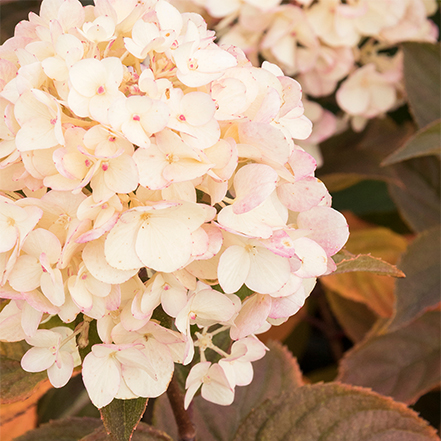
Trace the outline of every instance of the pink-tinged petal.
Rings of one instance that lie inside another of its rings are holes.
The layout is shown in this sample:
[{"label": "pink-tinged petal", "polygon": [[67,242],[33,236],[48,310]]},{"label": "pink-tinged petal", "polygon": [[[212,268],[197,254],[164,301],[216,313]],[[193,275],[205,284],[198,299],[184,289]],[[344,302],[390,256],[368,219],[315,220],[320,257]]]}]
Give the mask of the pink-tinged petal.
[{"label": "pink-tinged petal", "polygon": [[[114,355],[117,360],[124,366],[126,366],[144,370],[154,379],[156,379],[156,374],[151,364],[151,360],[141,351],[144,347],[141,343],[140,345],[125,348],[117,351]],[[119,345],[122,347],[125,345]]]},{"label": "pink-tinged petal", "polygon": [[261,241],[267,249],[278,255],[283,257],[290,258],[295,255],[294,244],[293,239],[288,235],[286,231],[280,230],[276,230],[269,239]]},{"label": "pink-tinged petal", "polygon": [[121,290],[120,285],[113,285],[112,284],[110,293],[105,299],[105,308],[109,311],[114,311],[118,310],[121,305]]},{"label": "pink-tinged petal", "polygon": [[187,301],[187,290],[183,287],[180,289],[173,288],[167,291],[163,291],[161,298],[161,304],[165,312],[172,317],[176,317],[180,311],[184,308]]},{"label": "pink-tinged petal", "polygon": [[205,254],[208,248],[209,243],[209,239],[207,233],[201,228],[196,229],[191,235],[192,247],[192,256],[196,258]]},{"label": "pink-tinged petal", "polygon": [[[189,299],[189,300],[184,307],[180,311],[177,315],[175,321],[175,325],[179,332],[180,331],[183,335],[187,336],[190,336],[190,320],[191,303],[191,299]],[[190,339],[192,342],[191,338],[191,336]]]},{"label": "pink-tinged petal", "polygon": [[239,290],[239,289],[245,281],[249,272],[251,262],[249,254],[244,247],[237,245],[232,245],[220,257],[218,268],[218,275],[219,283],[224,291],[227,293],[234,293]]},{"label": "pink-tinged petal", "polygon": [[259,205],[275,190],[278,179],[277,172],[269,166],[262,164],[250,164],[241,168],[236,174],[234,180],[234,185],[236,193],[236,198],[233,207],[234,214],[240,214],[248,212]]},{"label": "pink-tinged petal", "polygon": [[217,291],[210,288],[211,289],[204,289],[198,292],[193,298],[191,305],[191,310],[196,316],[196,322],[198,323],[205,324],[204,321],[213,322],[226,322],[235,314],[235,306],[227,296]]},{"label": "pink-tinged petal", "polygon": [[241,112],[245,111],[248,106],[246,98],[246,92],[247,90],[245,84],[240,80],[233,78],[224,78],[217,82],[214,82],[211,86],[211,95],[216,104],[215,118],[218,120],[229,120],[239,118],[241,117]]},{"label": "pink-tinged petal", "polygon": [[186,132],[185,130],[181,132],[182,139],[186,142],[187,145],[195,149],[196,151],[211,147],[218,142],[221,134],[219,124],[215,119],[211,119],[209,122],[204,125],[200,126],[189,126],[189,128]]},{"label": "pink-tinged petal", "polygon": [[351,115],[356,115],[363,114],[368,109],[370,96],[369,93],[369,88],[363,87],[353,80],[359,78],[352,76],[341,85],[336,93],[336,98],[340,107]]},{"label": "pink-tinged petal", "polygon": [[65,295],[63,283],[63,279],[61,273],[59,269],[54,269],[51,275],[49,272],[44,272],[41,276],[41,289],[44,295],[50,300],[53,305],[58,306],[62,306],[65,301]]},{"label": "pink-tinged petal", "polygon": [[254,122],[271,123],[277,115],[279,113],[282,101],[278,91],[271,87],[269,87],[267,92],[263,100],[260,108],[255,115],[253,119]]},{"label": "pink-tinged petal", "polygon": [[139,149],[134,153],[133,157],[139,173],[139,183],[144,186],[150,189],[155,190],[165,188],[169,183],[169,181],[163,177],[163,169],[169,164],[164,154],[155,144],[151,144],[148,149]]},{"label": "pink-tinged petal", "polygon": [[306,211],[316,206],[328,196],[328,192],[324,184],[316,178],[310,177],[291,183],[287,183],[280,185],[277,189],[277,194],[279,197],[281,202],[289,209],[295,212],[299,212]]},{"label": "pink-tinged petal", "polygon": [[[158,289],[158,287],[155,287],[155,283],[148,285],[146,292],[137,294],[132,305],[132,312],[136,317],[134,309],[136,306],[135,300],[139,297],[139,308],[141,312],[144,316],[152,314],[154,309],[161,303],[161,297],[162,289]],[[140,316],[136,318],[141,318]]]},{"label": "pink-tinged petal", "polygon": [[144,265],[157,271],[168,272],[172,272],[184,266],[188,261],[191,255],[191,238],[189,230],[187,226],[179,221],[168,217],[157,217],[152,215],[152,217],[144,221],[139,231],[136,241],[136,253]]},{"label": "pink-tinged petal", "polygon": [[48,313],[52,315],[59,313],[59,308],[55,306],[38,290],[32,290],[34,291],[22,293],[24,298],[28,304],[38,311]]},{"label": "pink-tinged petal", "polygon": [[153,338],[149,338],[145,345],[143,352],[151,364],[152,372],[155,372],[154,379],[148,375],[143,375],[143,381],[138,381],[136,373],[130,373],[125,371],[125,365],[123,368],[123,377],[130,388],[137,394],[144,397],[157,397],[166,391],[173,374],[174,368],[174,364],[169,350],[166,345],[159,343]]},{"label": "pink-tinged petal", "polygon": [[108,162],[108,167],[104,173],[104,181],[108,188],[112,190],[116,193],[129,193],[137,188],[138,184],[138,172],[135,163],[131,157],[127,155],[123,155],[118,158],[112,159]]},{"label": "pink-tinged petal", "polygon": [[91,98],[96,94],[99,86],[105,83],[106,77],[106,71],[104,65],[99,60],[92,58],[88,58],[83,60],[78,61],[75,65],[71,67],[69,74],[72,85],[75,90],[80,91],[82,95]]},{"label": "pink-tinged petal", "polygon": [[105,257],[110,266],[114,267],[120,270],[132,270],[141,268],[144,265],[135,252],[135,246],[137,239],[138,231],[141,224],[140,216],[138,213],[130,211],[123,214],[115,226],[108,235],[106,240],[104,249]]},{"label": "pink-tinged petal", "polygon": [[237,65],[237,61],[235,57],[228,52],[219,48],[214,45],[215,49],[204,49],[197,51],[194,55],[194,57],[197,61],[198,71],[206,73],[219,72],[223,72],[227,69],[233,67]]},{"label": "pink-tinged petal", "polygon": [[71,378],[74,366],[74,361],[72,355],[66,351],[60,350],[57,357],[57,363],[55,363],[50,367],[48,369],[48,376],[51,383],[55,388],[60,388],[66,385],[70,378]]},{"label": "pink-tinged petal", "polygon": [[131,306],[129,301],[124,307],[120,315],[121,324],[125,330],[130,331],[136,331],[141,328],[149,321],[151,317],[149,314],[145,315],[137,314],[135,317],[131,310]]},{"label": "pink-tinged petal", "polygon": [[294,244],[296,255],[301,261],[301,266],[299,270],[295,271],[295,275],[302,278],[306,278],[317,277],[324,274],[327,270],[327,261],[328,259],[326,253],[321,246],[309,238],[303,237],[295,240]]},{"label": "pink-tinged petal", "polygon": [[220,359],[219,364],[222,368],[228,380],[231,387],[234,388],[236,385],[241,386],[245,386],[251,383],[253,376],[253,370],[252,366],[250,362],[230,362],[225,359]]},{"label": "pink-tinged petal", "polygon": [[285,164],[288,160],[291,153],[291,149],[292,143],[284,135],[281,130],[271,125],[262,123],[249,122],[239,125],[239,139],[241,144],[248,144],[258,148],[261,153],[268,158],[281,164]]},{"label": "pink-tinged petal", "polygon": [[75,276],[71,276],[68,280],[68,288],[73,300],[82,311],[83,312],[91,310],[93,305],[93,297],[91,293],[86,289],[85,285],[86,284],[82,282],[81,277]]},{"label": "pink-tinged petal", "polygon": [[255,251],[250,253],[250,258],[251,262],[249,271],[245,283],[252,290],[264,294],[279,290],[288,281],[290,273],[290,268],[288,259],[284,258],[273,253],[267,249],[259,246]]},{"label": "pink-tinged petal", "polygon": [[191,180],[204,175],[212,166],[212,164],[205,162],[204,159],[198,160],[189,159],[185,158],[180,158],[180,160],[168,165],[165,167],[162,176],[169,182],[175,182],[177,183]]},{"label": "pink-tinged petal", "polygon": [[25,353],[21,360],[21,365],[24,370],[28,372],[39,372],[43,371],[47,369],[55,363],[56,357],[56,353],[54,354],[49,348],[45,347],[33,347]]},{"label": "pink-tinged petal", "polygon": [[138,269],[128,270],[119,270],[112,267],[107,263],[104,253],[105,245],[104,239],[100,239],[88,243],[82,253],[83,261],[87,268],[94,277],[102,282],[113,284],[119,284],[127,281],[137,273]]},{"label": "pink-tinged petal", "polygon": [[195,383],[200,383],[200,381],[207,373],[211,365],[211,362],[201,362],[193,366],[189,373],[188,373],[185,385],[186,388]]},{"label": "pink-tinged petal", "polygon": [[[279,290],[275,292],[269,293],[270,296],[274,298],[282,297],[286,297],[291,295],[294,293],[302,286],[304,279],[303,279],[292,273],[291,273],[287,283]],[[291,266],[291,270],[292,272],[292,268]],[[300,269],[300,264],[299,267]]]},{"label": "pink-tinged petal", "polygon": [[254,336],[250,336],[240,340],[237,342],[233,343],[232,348],[232,355],[235,351],[234,350],[235,345],[245,345],[247,349],[246,353],[240,359],[240,361],[255,361],[260,359],[264,357],[265,353],[269,350],[258,338]]},{"label": "pink-tinged petal", "polygon": [[216,208],[203,204],[197,204],[183,201],[179,203],[174,202],[169,202],[169,206],[167,210],[162,210],[159,204],[155,206],[155,215],[158,217],[169,217],[186,225],[190,232],[194,231],[204,223],[213,220],[216,214]]},{"label": "pink-tinged petal", "polygon": [[19,238],[19,230],[14,227],[15,222],[12,218],[8,218],[4,220],[0,218],[0,252],[6,252],[12,249],[17,242]]},{"label": "pink-tinged petal", "polygon": [[306,178],[304,177],[312,176],[317,166],[315,159],[311,155],[300,149],[295,149],[291,155],[288,162],[294,174],[295,180],[300,180]]},{"label": "pink-tinged petal", "polygon": [[117,393],[121,382],[121,375],[119,363],[111,357],[97,357],[92,351],[84,358],[83,365],[82,375],[85,386],[92,402],[96,407],[101,408],[105,406],[111,402]]},{"label": "pink-tinged petal", "polygon": [[219,228],[213,224],[203,224],[201,227],[206,233],[209,241],[207,249],[203,255],[198,255],[197,258],[199,260],[205,260],[210,259],[216,255],[217,255],[221,248],[223,241],[223,237],[221,232]]},{"label": "pink-tinged petal", "polygon": [[108,125],[108,111],[114,101],[124,96],[121,91],[116,90],[116,91],[103,94],[104,95],[96,95],[90,99],[89,104],[89,111],[91,118],[104,124]]},{"label": "pink-tinged petal", "polygon": [[[208,73],[196,71],[196,70],[185,73],[178,69],[176,74],[178,79],[185,85],[189,87],[198,87],[206,85],[215,80],[219,79],[223,74],[222,72]],[[176,49],[174,57],[176,61],[177,55],[177,51],[180,49]]]},{"label": "pink-tinged petal", "polygon": [[349,231],[347,222],[343,215],[337,211],[329,207],[323,207],[319,206],[307,211],[300,213],[297,218],[297,226],[301,229],[310,230],[308,237],[318,243],[325,251],[328,256],[331,256],[338,252],[345,244],[349,236]]},{"label": "pink-tinged petal", "polygon": [[38,261],[35,257],[27,255],[22,255],[17,260],[9,276],[9,283],[14,289],[20,292],[29,292],[39,287],[42,273],[42,268]]},{"label": "pink-tinged petal", "polygon": [[230,230],[236,231],[245,235],[264,239],[268,239],[273,233],[273,229],[285,227],[288,219],[288,210],[283,206],[274,192],[271,196],[267,198],[264,202],[255,208],[243,214],[234,214],[234,205],[223,208],[218,215],[218,220],[219,224]]},{"label": "pink-tinged petal", "polygon": [[271,309],[272,298],[267,295],[255,294],[244,302],[241,310],[236,318],[235,317],[234,324],[230,330],[230,335],[233,340],[238,340],[256,332],[265,322]]},{"label": "pink-tinged petal", "polygon": [[89,106],[90,98],[86,97],[82,95],[72,88],[69,93],[68,98],[68,106],[77,116],[82,117],[89,117]]},{"label": "pink-tinged petal", "polygon": [[290,296],[279,298],[273,298],[272,302],[271,309],[268,316],[273,319],[285,318],[293,315],[298,312],[303,305],[306,299],[305,291],[302,286],[298,291]]},{"label": "pink-tinged petal", "polygon": [[176,8],[166,1],[161,1],[157,2],[155,6],[155,10],[157,17],[161,30],[173,30],[180,34],[183,24],[183,19],[181,13]]},{"label": "pink-tinged petal", "polygon": [[22,250],[28,254],[34,257],[39,258],[42,252],[46,254],[48,261],[52,264],[57,263],[61,253],[61,245],[59,240],[54,234],[49,231],[42,228],[38,228],[30,233],[26,239],[23,245]]},{"label": "pink-tinged petal", "polygon": [[128,120],[123,123],[121,127],[121,130],[128,140],[134,144],[142,148],[148,148],[151,143],[150,138],[150,134],[146,133],[139,121]]},{"label": "pink-tinged petal", "polygon": [[211,96],[203,92],[190,92],[183,97],[180,104],[180,109],[185,118],[185,121],[192,126],[201,126],[206,124],[213,118],[216,108]]},{"label": "pink-tinged petal", "polygon": [[[187,385],[187,389],[184,400],[184,409],[188,409],[188,408],[196,393],[202,384],[201,382],[194,382],[188,386]],[[208,362],[207,362],[207,363],[211,364]]]},{"label": "pink-tinged petal", "polygon": [[31,336],[35,334],[41,321],[43,314],[43,312],[37,310],[27,303],[24,303],[22,311],[22,319],[21,321],[23,330],[24,330],[27,336]]},{"label": "pink-tinged petal", "polygon": [[0,313],[0,341],[14,342],[24,340],[27,336],[22,328],[21,322],[22,312],[20,308],[17,305],[15,301],[12,301],[4,307]]},{"label": "pink-tinged petal", "polygon": [[226,376],[222,368],[219,364],[213,364],[205,376],[207,380],[203,383],[201,391],[202,397],[208,401],[221,405],[230,405],[234,399],[234,389],[230,385]]},{"label": "pink-tinged petal", "polygon": [[16,142],[17,150],[21,151],[25,151],[50,148],[58,145],[59,141],[55,134],[54,127],[49,120],[39,118],[35,118],[24,125],[18,132],[16,136]]}]

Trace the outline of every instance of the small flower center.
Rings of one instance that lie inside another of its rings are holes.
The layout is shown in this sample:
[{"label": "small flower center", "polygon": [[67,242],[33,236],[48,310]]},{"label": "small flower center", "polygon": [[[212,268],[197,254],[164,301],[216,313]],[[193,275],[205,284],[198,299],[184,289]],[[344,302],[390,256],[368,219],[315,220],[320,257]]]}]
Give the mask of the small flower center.
[{"label": "small flower center", "polygon": [[190,59],[187,64],[189,70],[196,70],[198,68],[198,64],[196,60],[192,59]]},{"label": "small flower center", "polygon": [[186,117],[182,114],[181,115],[180,114],[178,118],[180,121],[184,121],[182,122],[186,121]]},{"label": "small flower center", "polygon": [[105,92],[106,91],[104,86],[99,86],[97,90],[97,94],[100,95],[104,94]]},{"label": "small flower center", "polygon": [[132,118],[132,120],[136,121],[140,121],[140,116],[138,115],[133,115]]},{"label": "small flower center", "polygon": [[103,171],[107,171],[109,167],[108,163],[104,162],[105,163],[102,163],[101,167]]}]

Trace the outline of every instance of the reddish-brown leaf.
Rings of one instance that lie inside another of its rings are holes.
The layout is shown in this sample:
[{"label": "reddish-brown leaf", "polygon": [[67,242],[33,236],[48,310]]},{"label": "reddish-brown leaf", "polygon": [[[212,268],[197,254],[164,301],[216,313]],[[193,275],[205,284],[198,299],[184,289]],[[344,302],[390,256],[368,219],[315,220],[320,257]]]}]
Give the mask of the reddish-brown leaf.
[{"label": "reddish-brown leaf", "polygon": [[397,400],[409,403],[415,402],[419,397],[439,384],[441,372],[440,366],[441,358],[440,348],[441,318],[440,312],[435,311],[427,313],[407,326],[396,331],[382,335],[371,335],[365,340],[346,353],[341,362],[338,379],[343,382],[355,385],[369,387],[382,394],[390,396]]},{"label": "reddish-brown leaf", "polygon": [[266,402],[249,414],[237,432],[234,441],[295,441],[300,440],[321,441],[420,441],[439,440],[434,429],[404,405],[365,389],[334,383],[303,386]]},{"label": "reddish-brown leaf", "polygon": [[[241,421],[247,416],[249,412],[267,399],[276,397],[285,391],[295,389],[303,384],[301,373],[296,360],[286,348],[277,342],[268,342],[270,350],[263,359],[253,363],[254,377],[250,385],[236,388],[235,399],[232,405],[224,407],[206,401],[199,396],[195,397],[191,409],[195,425],[197,429],[197,439],[205,441],[231,441]],[[171,424],[174,418],[168,400],[164,395],[155,401],[154,416],[154,425],[160,429],[166,431],[172,438],[177,439],[177,431],[175,424]]]}]

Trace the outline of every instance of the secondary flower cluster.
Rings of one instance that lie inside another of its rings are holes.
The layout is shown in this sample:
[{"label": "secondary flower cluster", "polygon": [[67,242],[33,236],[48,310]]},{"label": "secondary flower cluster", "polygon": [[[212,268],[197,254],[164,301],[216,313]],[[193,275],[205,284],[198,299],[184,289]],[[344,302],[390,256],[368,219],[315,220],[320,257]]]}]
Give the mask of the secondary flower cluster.
[{"label": "secondary flower cluster", "polygon": [[[331,258],[349,238],[345,218],[331,207],[331,198],[322,182],[314,177],[315,160],[293,141],[309,137],[312,124],[303,114],[300,85],[269,62],[254,68],[239,48],[216,45],[201,15],[180,12],[164,0],[96,0],[96,5],[83,7],[78,0],[42,0],[40,15],[32,14],[16,27],[15,36],[0,47],[0,105],[3,117],[0,121],[0,298],[7,299],[0,314],[0,341],[25,341],[33,347],[22,358],[22,367],[29,372],[47,371],[51,383],[58,388],[67,383],[75,367],[81,365],[84,382],[93,404],[101,408],[116,398],[157,397],[167,389],[176,363],[194,364],[187,378],[186,407],[200,387],[203,398],[224,405],[233,402],[235,386],[250,384],[253,374],[251,362],[263,357],[266,347],[253,335],[281,323],[300,309],[318,277],[336,268]],[[89,328],[94,320],[101,342],[88,346]],[[228,333],[234,342],[230,347],[221,345],[220,333]],[[77,347],[90,349],[82,361]]]},{"label": "secondary flower cluster", "polygon": [[280,66],[286,75],[294,76],[301,83],[305,93],[313,99],[327,96],[336,92],[336,101],[341,110],[338,118],[314,101],[304,101],[306,114],[314,123],[313,135],[301,145],[316,156],[321,157],[316,145],[344,128],[349,121],[355,131],[362,130],[369,119],[380,116],[402,104],[406,96],[402,72],[403,55],[397,44],[405,41],[436,42],[438,35],[437,26],[426,17],[434,14],[439,6],[437,0],[295,0],[281,4],[283,0],[172,0],[180,10],[196,10],[205,16],[210,23],[217,28],[221,43],[235,45],[243,49],[247,56],[257,65],[261,57]]}]

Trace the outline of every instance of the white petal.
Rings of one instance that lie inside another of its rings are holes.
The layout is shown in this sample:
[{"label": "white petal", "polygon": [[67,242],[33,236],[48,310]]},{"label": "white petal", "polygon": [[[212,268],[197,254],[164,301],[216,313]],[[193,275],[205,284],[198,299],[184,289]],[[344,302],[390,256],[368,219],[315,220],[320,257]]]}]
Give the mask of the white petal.
[{"label": "white petal", "polygon": [[152,217],[144,222],[139,231],[136,241],[136,250],[137,254],[144,265],[157,271],[168,272],[172,272],[184,266],[188,261],[191,255],[191,238],[189,230],[186,225],[177,220],[166,217]]},{"label": "white petal", "polygon": [[218,275],[219,283],[224,291],[227,293],[233,293],[239,290],[239,289],[245,281],[248,275],[251,263],[249,254],[243,246],[233,245],[228,248],[220,257],[218,269]]},{"label": "white petal", "polygon": [[111,402],[118,391],[121,380],[120,368],[118,363],[111,358],[107,357],[96,357],[92,351],[85,358],[83,362],[83,367],[82,374],[84,383],[90,398],[92,402],[96,407],[101,408],[105,406]]},{"label": "white petal", "polygon": [[55,362],[48,370],[48,376],[51,383],[55,388],[60,388],[67,384],[72,375],[74,364],[73,358],[71,354],[65,351],[61,350],[58,354],[58,362],[60,363],[60,367]]}]

